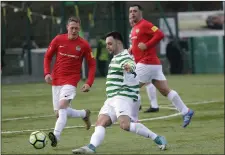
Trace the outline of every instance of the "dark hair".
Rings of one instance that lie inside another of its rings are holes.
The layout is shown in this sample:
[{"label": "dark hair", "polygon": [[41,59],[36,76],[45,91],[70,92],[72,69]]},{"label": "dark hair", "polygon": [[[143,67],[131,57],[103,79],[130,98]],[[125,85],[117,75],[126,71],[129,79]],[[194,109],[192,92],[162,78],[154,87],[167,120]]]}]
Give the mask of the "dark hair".
[{"label": "dark hair", "polygon": [[140,5],[136,4],[132,4],[134,5],[130,5],[130,7],[138,7],[139,10],[143,11],[143,9]]},{"label": "dark hair", "polygon": [[81,21],[79,17],[75,17],[73,16],[68,19],[67,24],[69,24],[71,22],[75,22],[81,24]]},{"label": "dark hair", "polygon": [[123,44],[123,39],[121,34],[119,32],[115,31],[108,33],[105,38],[110,37],[110,36],[117,40],[121,41]]}]

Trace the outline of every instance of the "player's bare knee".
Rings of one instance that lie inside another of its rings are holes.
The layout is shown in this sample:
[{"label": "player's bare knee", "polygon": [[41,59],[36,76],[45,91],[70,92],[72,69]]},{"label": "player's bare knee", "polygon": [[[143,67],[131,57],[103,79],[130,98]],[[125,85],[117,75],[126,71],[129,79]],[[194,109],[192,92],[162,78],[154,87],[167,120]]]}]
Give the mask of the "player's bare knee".
[{"label": "player's bare knee", "polygon": [[125,116],[121,116],[117,119],[119,119],[120,127],[122,129],[128,131],[130,130],[130,120],[129,116],[123,115]]},{"label": "player's bare knee", "polygon": [[59,109],[66,109],[69,105],[69,101],[67,100],[61,100],[59,105]]},{"label": "player's bare knee", "polygon": [[112,123],[110,117],[105,115],[101,115],[98,117],[98,121],[97,119],[95,126],[102,126],[106,128],[106,127],[111,125]]},{"label": "player's bare knee", "polygon": [[101,126],[105,127],[106,125],[106,121],[98,120],[97,119],[95,126]]},{"label": "player's bare knee", "polygon": [[120,128],[126,131],[129,131],[130,129],[130,122],[129,122],[125,120],[121,120],[120,123]]},{"label": "player's bare knee", "polygon": [[171,90],[167,87],[161,87],[163,88],[159,88],[160,93],[164,96],[166,97],[169,93],[170,91]]}]

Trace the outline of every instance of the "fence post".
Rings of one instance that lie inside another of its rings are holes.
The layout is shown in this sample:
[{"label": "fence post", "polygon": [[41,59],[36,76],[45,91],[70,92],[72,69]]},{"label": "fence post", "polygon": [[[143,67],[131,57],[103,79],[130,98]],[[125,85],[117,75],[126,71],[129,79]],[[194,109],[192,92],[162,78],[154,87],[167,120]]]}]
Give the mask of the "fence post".
[{"label": "fence post", "polygon": [[60,32],[62,33],[66,33],[66,28],[65,15],[65,3],[66,2],[62,1],[60,3],[61,19],[61,28]]},{"label": "fence post", "polygon": [[[31,54],[31,37],[30,39],[31,35],[31,25],[30,21],[31,22],[28,16],[28,13],[26,16],[26,31],[27,29],[26,33],[27,47],[28,61],[28,74],[31,75],[32,73],[32,69]],[[29,7],[30,6],[27,6],[27,12]]]},{"label": "fence post", "polygon": [[114,6],[113,4],[114,9],[115,13],[114,11],[115,23],[115,30],[116,30],[122,34],[124,41],[125,48],[127,48],[128,38],[128,34],[127,29],[128,25],[126,24],[128,24],[128,20],[127,20],[128,18],[126,17],[127,13],[125,12],[127,12],[126,7],[126,2],[118,2],[117,1],[113,2]]}]

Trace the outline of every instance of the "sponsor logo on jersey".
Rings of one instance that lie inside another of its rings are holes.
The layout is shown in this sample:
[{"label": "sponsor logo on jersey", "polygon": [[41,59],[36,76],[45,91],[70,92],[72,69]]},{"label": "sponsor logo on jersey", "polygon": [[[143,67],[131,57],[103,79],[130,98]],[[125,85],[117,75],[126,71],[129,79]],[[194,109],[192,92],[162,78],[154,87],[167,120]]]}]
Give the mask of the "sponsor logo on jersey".
[{"label": "sponsor logo on jersey", "polygon": [[68,54],[60,52],[59,53],[60,55],[69,57],[77,59],[79,59],[79,56]]},{"label": "sponsor logo on jersey", "polygon": [[80,52],[81,51],[81,47],[79,46],[80,45],[76,46],[76,51]]},{"label": "sponsor logo on jersey", "polygon": [[138,33],[141,31],[138,29],[137,28],[135,32]]}]

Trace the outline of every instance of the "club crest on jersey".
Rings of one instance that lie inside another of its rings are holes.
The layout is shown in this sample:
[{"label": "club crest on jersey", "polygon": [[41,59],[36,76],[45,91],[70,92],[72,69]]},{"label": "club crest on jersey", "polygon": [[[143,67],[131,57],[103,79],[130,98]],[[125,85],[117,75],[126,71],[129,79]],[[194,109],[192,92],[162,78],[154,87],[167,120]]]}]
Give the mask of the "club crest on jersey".
[{"label": "club crest on jersey", "polygon": [[140,30],[138,29],[136,29],[136,33],[139,33]]},{"label": "club crest on jersey", "polygon": [[79,46],[80,45],[76,46],[76,51],[80,52],[81,51],[81,47]]}]

